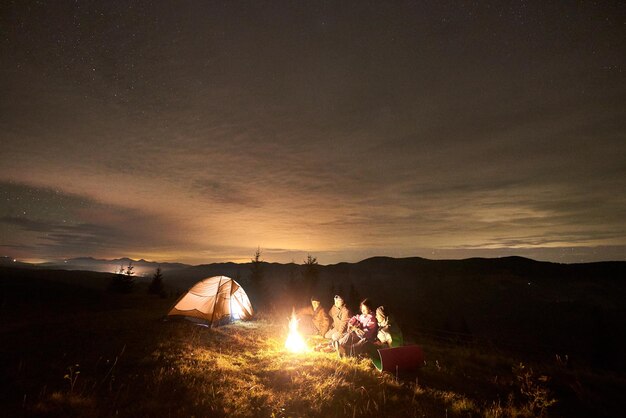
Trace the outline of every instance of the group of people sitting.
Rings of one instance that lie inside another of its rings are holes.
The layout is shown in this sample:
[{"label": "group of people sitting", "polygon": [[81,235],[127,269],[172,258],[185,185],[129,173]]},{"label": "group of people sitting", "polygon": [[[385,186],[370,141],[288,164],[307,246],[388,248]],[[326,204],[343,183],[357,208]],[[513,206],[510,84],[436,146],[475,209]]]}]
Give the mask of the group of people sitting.
[{"label": "group of people sitting", "polygon": [[333,307],[326,313],[318,297],[311,297],[311,306],[298,311],[301,332],[306,334],[323,336],[327,341],[320,343],[315,347],[315,351],[330,352],[336,351],[341,356],[353,356],[367,352],[374,347],[391,347],[394,339],[392,329],[392,324],[383,306],[379,306],[374,312],[371,302],[367,299],[363,300],[359,306],[360,313],[352,316],[342,297],[335,294]]}]

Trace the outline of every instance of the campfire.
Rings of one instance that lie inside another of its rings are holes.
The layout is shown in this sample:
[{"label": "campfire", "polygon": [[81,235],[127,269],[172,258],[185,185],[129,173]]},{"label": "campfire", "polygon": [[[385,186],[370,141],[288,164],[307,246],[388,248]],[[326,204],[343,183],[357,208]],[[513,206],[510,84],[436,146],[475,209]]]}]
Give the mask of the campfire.
[{"label": "campfire", "polygon": [[308,348],[303,338],[299,333],[297,328],[299,320],[297,318],[294,310],[292,314],[291,318],[289,322],[289,333],[285,345],[286,349],[291,352],[295,353],[299,353],[306,352]]}]

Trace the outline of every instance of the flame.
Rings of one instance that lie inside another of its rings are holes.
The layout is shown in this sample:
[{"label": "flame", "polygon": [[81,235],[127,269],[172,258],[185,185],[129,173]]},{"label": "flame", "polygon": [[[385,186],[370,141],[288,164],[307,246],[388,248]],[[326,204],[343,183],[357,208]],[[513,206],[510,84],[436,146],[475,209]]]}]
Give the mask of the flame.
[{"label": "flame", "polygon": [[294,310],[292,314],[291,318],[289,322],[289,334],[286,341],[285,345],[286,349],[294,353],[299,353],[306,352],[308,348],[303,338],[299,333],[297,329],[299,319],[298,321]]}]

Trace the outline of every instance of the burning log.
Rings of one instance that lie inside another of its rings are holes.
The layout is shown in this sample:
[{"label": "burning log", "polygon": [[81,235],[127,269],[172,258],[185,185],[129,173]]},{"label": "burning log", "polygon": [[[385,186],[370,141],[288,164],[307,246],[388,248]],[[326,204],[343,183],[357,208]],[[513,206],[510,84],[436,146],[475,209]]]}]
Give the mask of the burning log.
[{"label": "burning log", "polygon": [[295,313],[295,308],[292,313],[291,319],[289,321],[289,333],[285,344],[285,348],[289,351],[295,353],[300,353],[308,351],[308,348],[303,338],[298,331],[298,319]]}]

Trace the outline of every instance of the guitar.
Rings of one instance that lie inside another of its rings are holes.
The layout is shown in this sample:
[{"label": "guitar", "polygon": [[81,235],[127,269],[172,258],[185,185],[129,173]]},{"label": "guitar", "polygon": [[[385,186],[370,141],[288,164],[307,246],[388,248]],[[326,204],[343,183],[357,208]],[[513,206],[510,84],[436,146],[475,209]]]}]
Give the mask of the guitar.
[{"label": "guitar", "polygon": [[363,338],[366,332],[357,326],[350,324],[348,324],[348,329],[350,332],[354,332],[358,337]]}]

